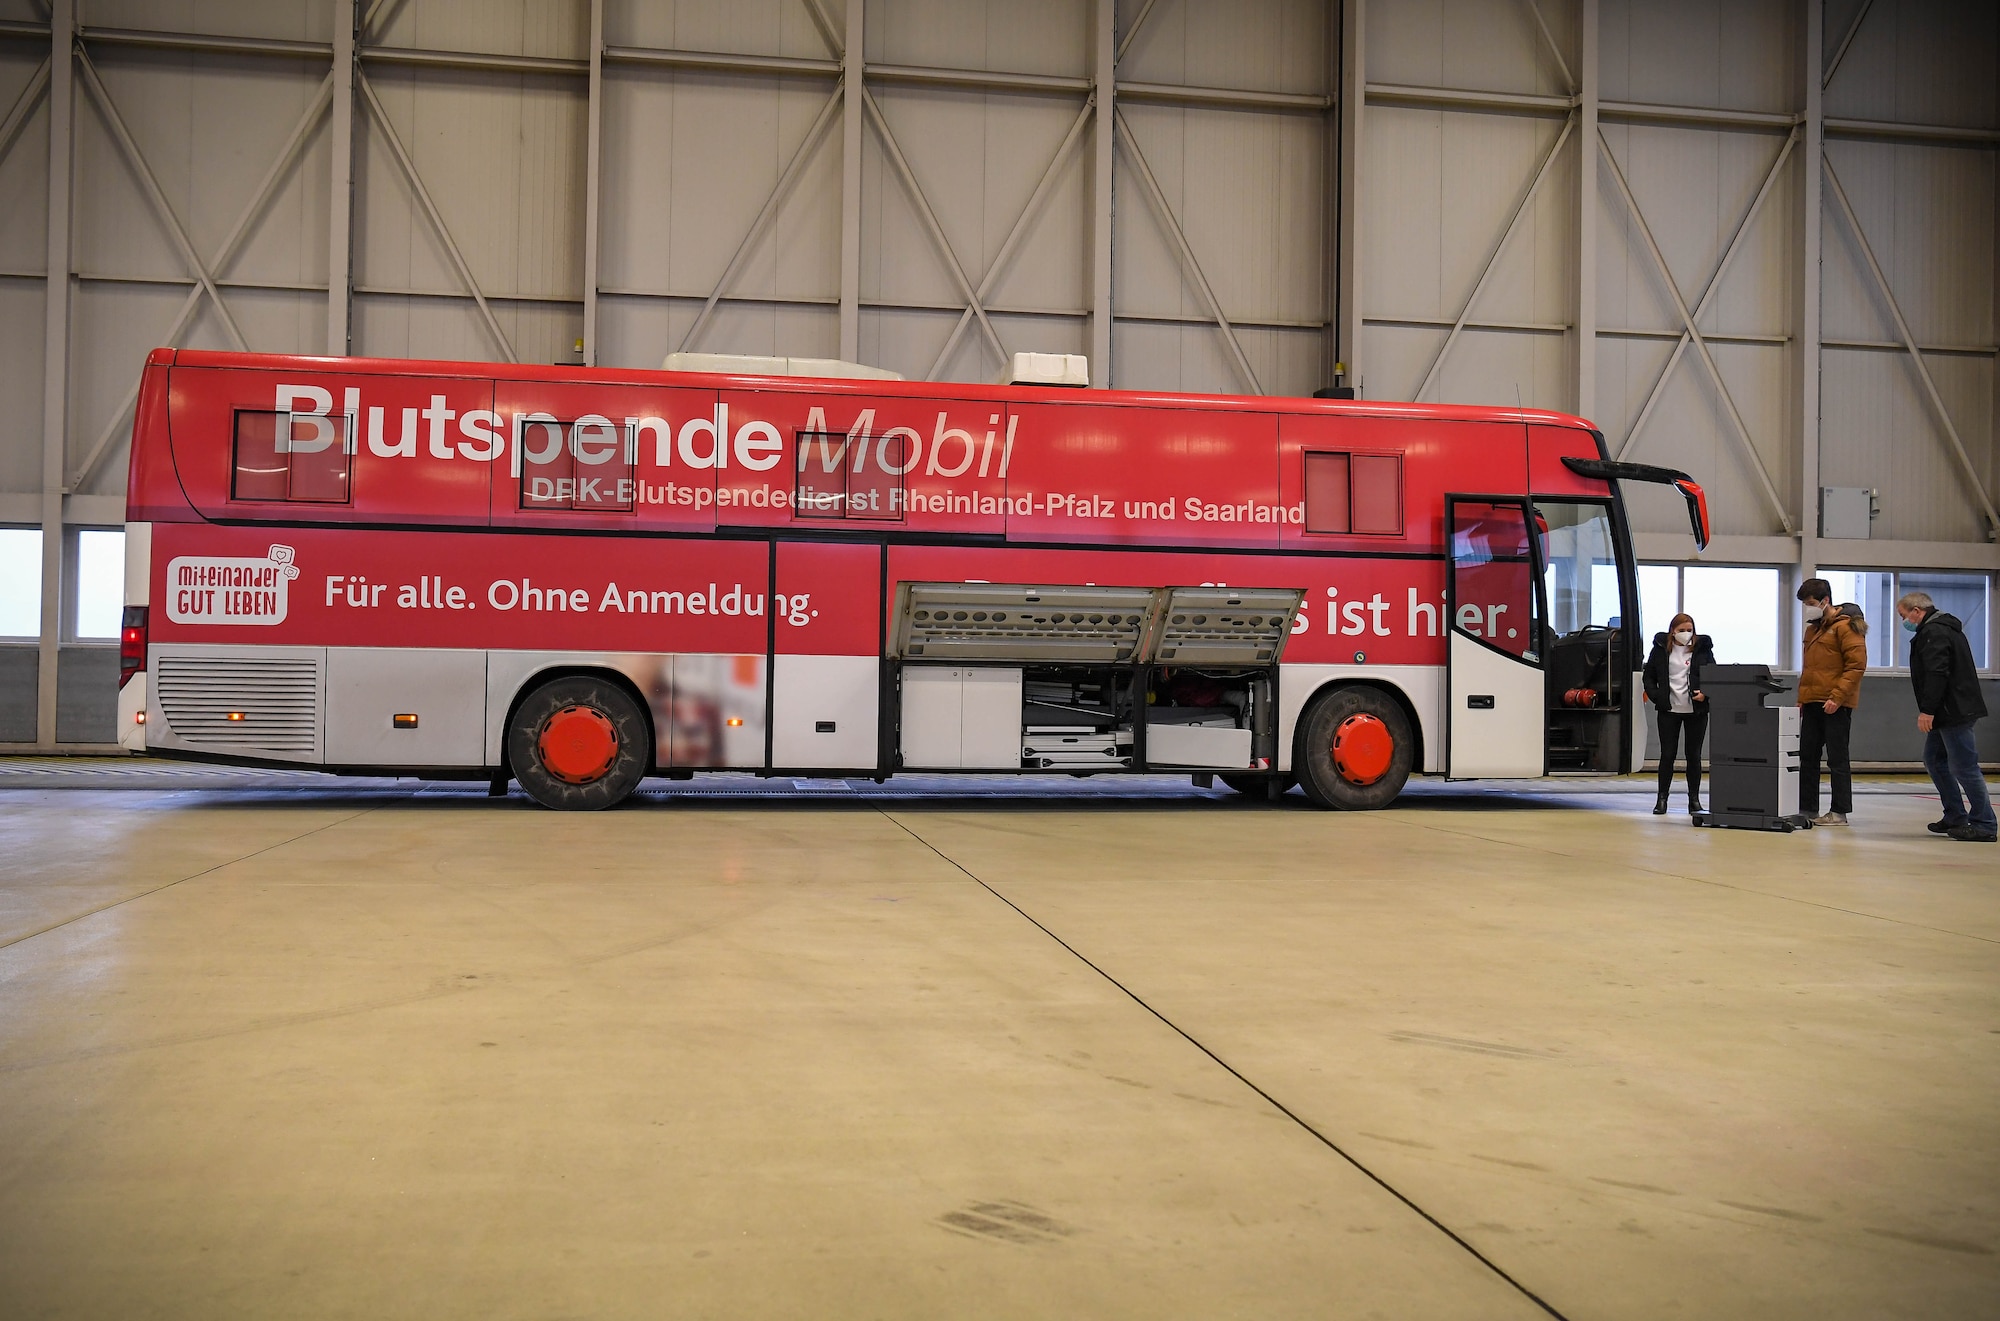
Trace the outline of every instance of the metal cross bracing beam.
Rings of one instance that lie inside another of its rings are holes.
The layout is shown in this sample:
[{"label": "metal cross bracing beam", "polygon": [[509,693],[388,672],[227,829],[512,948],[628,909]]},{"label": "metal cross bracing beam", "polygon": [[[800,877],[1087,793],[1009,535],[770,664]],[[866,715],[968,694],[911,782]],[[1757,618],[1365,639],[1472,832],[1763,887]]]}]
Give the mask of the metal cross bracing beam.
[{"label": "metal cross bracing beam", "polygon": [[199,257],[188,235],[103,84],[86,50],[80,44],[75,51],[75,61],[85,87],[104,118],[121,153],[140,183],[155,214],[180,252],[183,261],[208,295],[234,346],[240,351],[248,351],[247,342],[215,285],[212,273]]},{"label": "metal cross bracing beam", "polygon": [[960,294],[978,321],[988,341],[1001,362],[1007,361],[1007,351],[987,316],[981,300],[950,244],[913,171],[888,125],[878,104],[864,83],[860,89],[861,100],[870,122],[879,136],[890,161],[916,208],[933,243],[943,257],[959,288]]},{"label": "metal cross bracing beam", "polygon": [[1579,90],[1579,81],[1571,72],[1560,46],[1546,22],[1537,0],[1525,0],[1526,5],[1545,44],[1554,60],[1561,75],[1563,87],[1573,94]]},{"label": "metal cross bracing beam", "polygon": [[393,125],[370,79],[362,69],[356,69],[355,82],[433,229],[443,244],[461,282],[474,300],[483,321],[505,360],[511,364],[520,361],[513,346],[495,318],[489,303]]},{"label": "metal cross bracing beam", "polygon": [[1125,148],[1133,163],[1134,170],[1158,218],[1176,247],[1186,273],[1192,277],[1200,293],[1209,306],[1236,368],[1252,394],[1261,395],[1265,392],[1246,356],[1237,335],[1195,255],[1185,234],[1122,112],[1114,108],[1117,141]]},{"label": "metal cross bracing beam", "polygon": [[[310,138],[313,130],[332,102],[334,75],[329,71],[219,247],[209,269],[215,272],[225,271],[247,237],[255,221]],[[136,380],[84,458],[71,473],[66,484],[70,491],[81,491],[94,479],[102,463],[113,451],[113,441],[127,433],[126,428],[140,388]],[[177,347],[181,337],[194,318],[204,291],[221,298],[214,278],[191,287],[179,311],[159,343]]]},{"label": "metal cross bracing beam", "polygon": [[1892,289],[1829,156],[1821,161],[1831,192],[1860,249],[1875,284],[1892,318],[1945,438],[1965,480],[1966,488],[1987,523],[1987,540],[2000,540],[2000,515],[1968,453]]},{"label": "metal cross bracing beam", "polygon": [[1687,335],[1708,372],[1731,423],[1746,463],[1753,473],[1786,535],[1796,534],[1796,524],[1780,498],[1744,421],[1664,257],[1609,143],[1600,130],[1599,145],[1633,221],[1653,259],[1657,272],[1673,301]]},{"label": "metal cross bracing beam", "polygon": [[[1724,277],[1763,206],[1799,139],[1797,131],[1787,137],[1736,227],[1694,307],[1693,316],[1696,322],[1702,317],[1722,285]],[[1655,379],[1618,451],[1617,458],[1622,459],[1633,449],[1658,400],[1662,397],[1665,385],[1691,341],[1687,329],[1683,328],[1667,361]]]},{"label": "metal cross bracing beam", "polygon": [[16,99],[4,120],[0,120],[0,160],[4,158],[39,101],[50,80],[50,60],[45,56]]},{"label": "metal cross bracing beam", "polygon": [[[1081,108],[1044,171],[1030,197],[1007,234],[973,294],[980,305],[989,297],[1010,260],[1018,242],[1027,232],[1093,113],[1095,103],[1094,96]],[[966,306],[925,376],[925,380],[935,380],[973,318],[974,306]]]},{"label": "metal cross bracing beam", "polygon": [[1828,60],[1820,81],[1821,90],[1828,88],[1845,58],[1872,6],[1873,0],[1861,0],[1843,37],[1830,60]]},{"label": "metal cross bracing beam", "polygon": [[750,256],[808,162],[842,104],[845,85],[843,81],[828,97],[787,164],[715,284],[704,305],[681,339],[679,350],[686,351],[693,345],[732,282]]},{"label": "metal cross bracing beam", "polygon": [[1500,259],[1519,227],[1576,124],[1576,115],[1566,118],[1559,133],[1543,157],[1537,170],[1514,209],[1508,223],[1487,258],[1416,391],[1411,396],[1412,401],[1421,401],[1434,382],[1451,348],[1465,328],[1472,309],[1498,266]]}]

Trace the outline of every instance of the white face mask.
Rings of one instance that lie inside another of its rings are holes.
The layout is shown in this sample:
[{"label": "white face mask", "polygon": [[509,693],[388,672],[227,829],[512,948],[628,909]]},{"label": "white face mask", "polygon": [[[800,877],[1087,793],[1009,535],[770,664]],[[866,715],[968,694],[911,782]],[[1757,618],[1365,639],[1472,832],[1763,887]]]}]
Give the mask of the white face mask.
[{"label": "white face mask", "polygon": [[1823,617],[1824,611],[1822,607],[1817,605],[1806,605],[1803,612],[1804,618],[1807,622],[1816,622]]},{"label": "white face mask", "polygon": [[1692,631],[1682,630],[1673,633],[1673,641],[1682,646],[1690,646],[1695,636]]}]

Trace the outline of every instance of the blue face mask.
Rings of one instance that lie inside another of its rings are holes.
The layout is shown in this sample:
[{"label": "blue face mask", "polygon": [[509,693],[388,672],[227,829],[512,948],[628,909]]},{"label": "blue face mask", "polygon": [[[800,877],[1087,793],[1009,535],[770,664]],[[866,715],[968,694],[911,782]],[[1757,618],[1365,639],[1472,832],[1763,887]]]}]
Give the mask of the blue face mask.
[{"label": "blue face mask", "polygon": [[1919,624],[1904,618],[1901,622],[1903,630],[1908,633],[1913,634],[1917,631]]}]

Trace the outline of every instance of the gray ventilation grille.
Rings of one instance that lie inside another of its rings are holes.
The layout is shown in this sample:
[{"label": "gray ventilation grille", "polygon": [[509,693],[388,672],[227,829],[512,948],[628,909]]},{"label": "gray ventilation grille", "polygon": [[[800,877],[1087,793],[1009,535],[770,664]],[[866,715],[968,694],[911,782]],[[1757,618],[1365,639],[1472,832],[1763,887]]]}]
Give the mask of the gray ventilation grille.
[{"label": "gray ventilation grille", "polygon": [[317,749],[319,671],[316,657],[212,657],[166,655],[156,657],[154,682],[160,707],[173,734],[186,741],[246,753],[261,751],[313,754]]},{"label": "gray ventilation grille", "polygon": [[1118,663],[1137,660],[1151,629],[1157,607],[1155,592],[1144,588],[945,583],[907,583],[900,587],[894,653],[901,658],[933,660],[1054,661]]},{"label": "gray ventilation grille", "polygon": [[948,661],[1142,663],[1183,666],[1265,666],[1278,663],[1304,595],[1299,589],[1203,587],[1156,588],[913,582],[899,585],[892,653],[895,658]]},{"label": "gray ventilation grille", "polygon": [[1241,589],[1219,588],[1172,588],[1165,607],[1153,659],[1164,665],[1267,665],[1276,663],[1290,634],[1292,623],[1304,593],[1291,589]]}]

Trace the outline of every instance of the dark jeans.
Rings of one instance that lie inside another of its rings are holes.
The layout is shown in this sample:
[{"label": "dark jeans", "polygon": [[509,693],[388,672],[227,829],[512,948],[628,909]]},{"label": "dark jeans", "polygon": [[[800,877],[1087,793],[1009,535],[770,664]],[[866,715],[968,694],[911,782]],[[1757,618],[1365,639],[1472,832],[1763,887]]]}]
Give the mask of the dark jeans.
[{"label": "dark jeans", "polygon": [[1821,702],[1801,705],[1800,746],[1799,811],[1804,816],[1820,815],[1820,768],[1823,750],[1832,783],[1832,811],[1845,815],[1852,811],[1852,782],[1849,751],[1854,708],[1841,707],[1831,714],[1825,713]]},{"label": "dark jeans", "polygon": [[1945,728],[1933,728],[1926,736],[1924,762],[1939,793],[1943,807],[1943,820],[1949,825],[1968,824],[1989,835],[1996,831],[1996,817],[1979,763],[1974,734],[1974,721]]},{"label": "dark jeans", "polygon": [[1704,705],[1697,705],[1693,713],[1681,714],[1664,708],[1657,711],[1660,750],[1658,768],[1659,793],[1663,797],[1669,793],[1674,773],[1677,748],[1684,730],[1686,738],[1686,776],[1690,801],[1699,796],[1701,778],[1701,753],[1709,713]]}]

